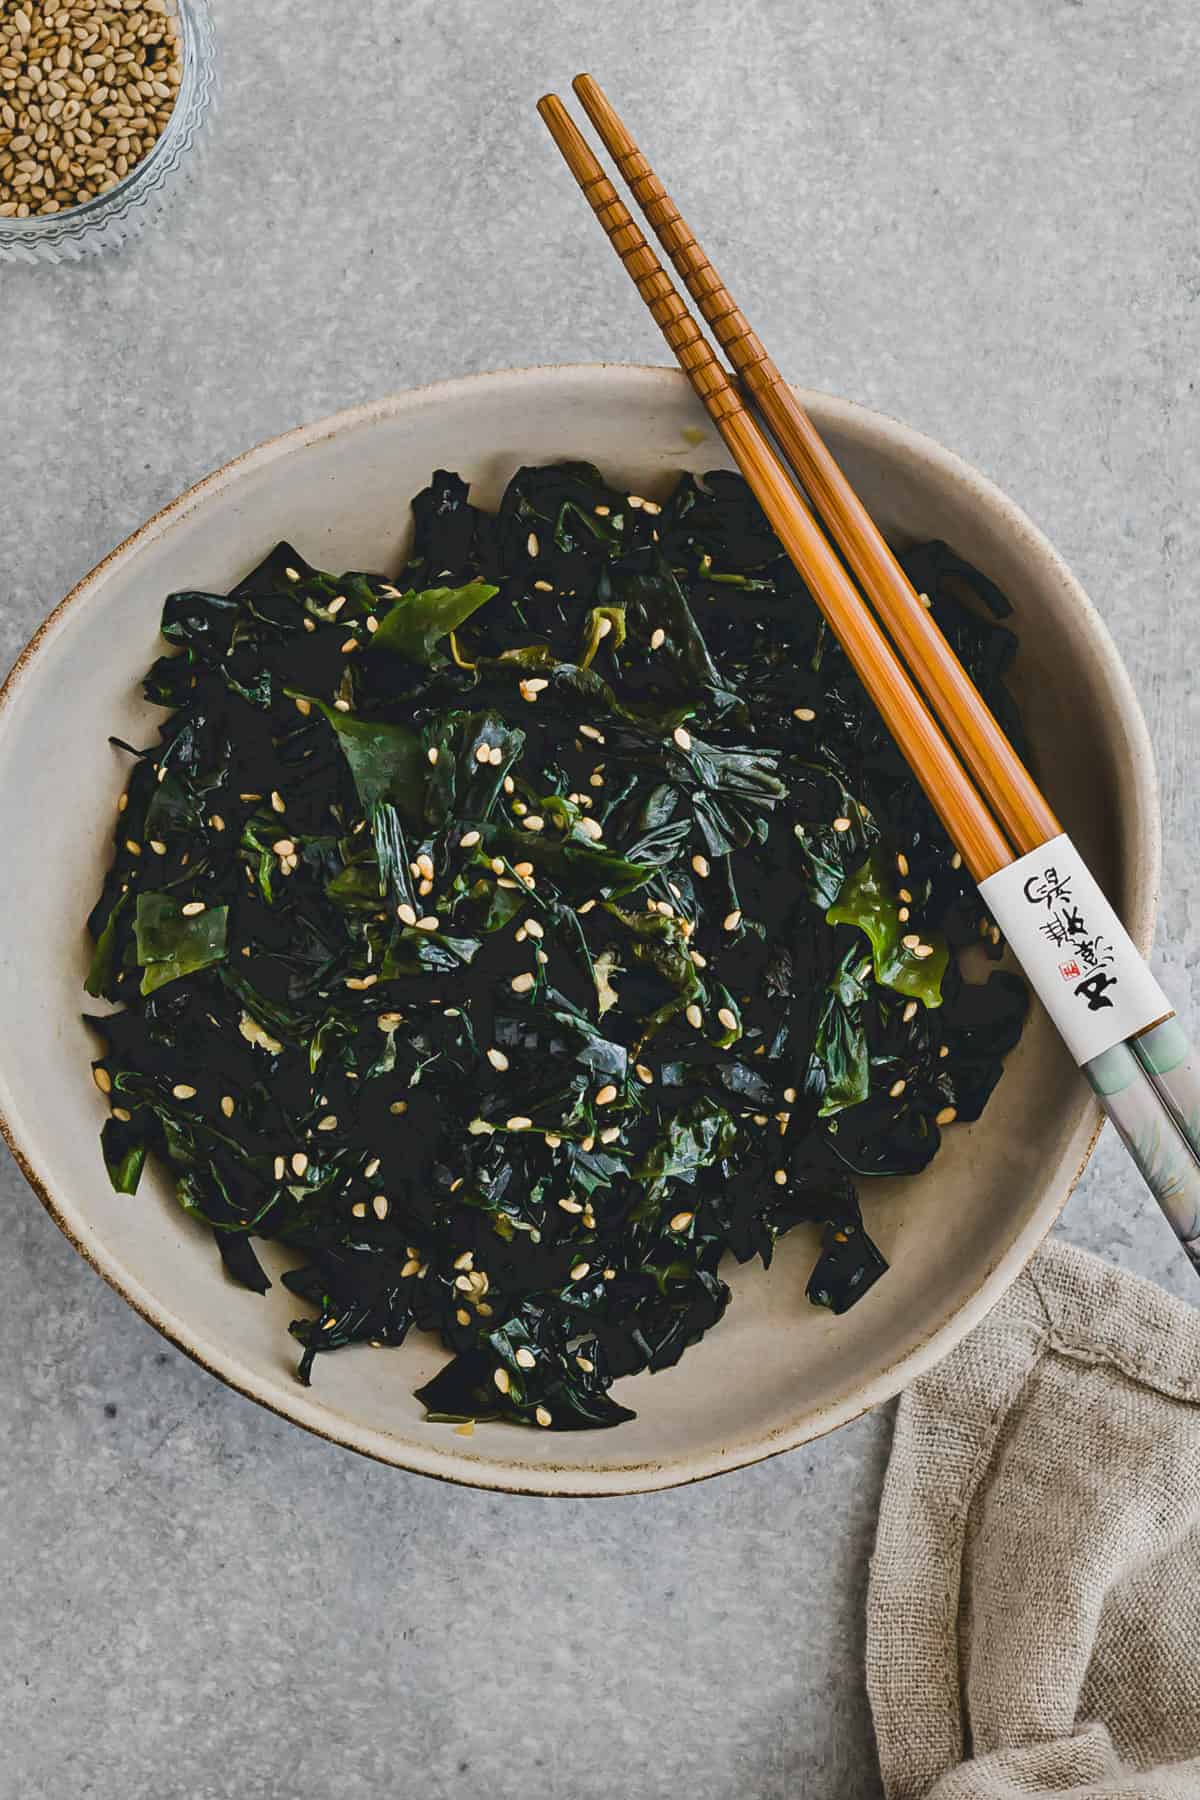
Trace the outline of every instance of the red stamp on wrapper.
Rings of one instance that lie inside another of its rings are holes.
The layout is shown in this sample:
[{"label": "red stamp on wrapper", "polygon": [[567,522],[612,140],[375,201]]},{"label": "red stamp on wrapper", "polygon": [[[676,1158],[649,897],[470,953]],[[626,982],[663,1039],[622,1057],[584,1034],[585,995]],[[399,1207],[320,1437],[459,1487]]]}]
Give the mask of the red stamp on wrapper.
[{"label": "red stamp on wrapper", "polygon": [[1059,965],[1060,976],[1066,981],[1078,979],[1082,974],[1082,970],[1078,961],[1069,961]]}]

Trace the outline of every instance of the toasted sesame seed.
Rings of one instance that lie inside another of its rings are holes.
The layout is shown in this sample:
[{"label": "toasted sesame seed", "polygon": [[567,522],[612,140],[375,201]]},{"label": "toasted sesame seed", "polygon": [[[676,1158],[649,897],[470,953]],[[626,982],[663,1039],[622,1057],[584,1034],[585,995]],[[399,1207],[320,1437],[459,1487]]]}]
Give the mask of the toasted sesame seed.
[{"label": "toasted sesame seed", "polygon": [[156,854],[162,856],[167,854],[167,845],[161,840],[153,839],[148,841],[150,849]]},{"label": "toasted sesame seed", "polygon": [[687,730],[682,726],[677,726],[672,733],[675,744],[682,750],[687,752],[692,746],[692,739]]},{"label": "toasted sesame seed", "polygon": [[515,1115],[506,1120],[506,1129],[514,1132],[527,1130],[532,1127],[532,1119],[523,1115]]},{"label": "toasted sesame seed", "polygon": [[775,1184],[781,1186],[786,1185],[788,1179],[786,1170],[782,1168],[777,1168],[774,1172],[773,1179]]},{"label": "toasted sesame seed", "polygon": [[613,1083],[607,1083],[597,1092],[594,1098],[594,1105],[601,1106],[609,1104],[618,1097],[618,1089]]},{"label": "toasted sesame seed", "polygon": [[188,1100],[194,1098],[197,1091],[194,1086],[184,1083],[180,1083],[173,1086],[172,1091],[174,1098],[181,1100]]},{"label": "toasted sesame seed", "polygon": [[[499,746],[492,746],[489,750],[488,760],[490,766],[500,766],[503,760],[503,752]],[[506,777],[504,785],[507,793],[512,793],[511,777]]]},{"label": "toasted sesame seed", "polygon": [[441,921],[437,915],[428,915],[417,918],[416,929],[425,932],[434,932],[440,929]]},{"label": "toasted sesame seed", "polygon": [[326,610],[331,617],[336,617],[347,601],[345,596],[336,596],[329,604]]},{"label": "toasted sesame seed", "polygon": [[505,1053],[495,1047],[491,1047],[486,1052],[487,1058],[493,1068],[500,1072],[508,1071],[510,1065],[509,1060]]},{"label": "toasted sesame seed", "polygon": [[671,1218],[669,1224],[670,1230],[674,1232],[684,1232],[694,1220],[694,1213],[690,1211],[680,1211]]},{"label": "toasted sesame seed", "polygon": [[493,1373],[494,1384],[501,1394],[508,1394],[511,1387],[511,1379],[507,1370],[502,1367],[497,1367]]},{"label": "toasted sesame seed", "polygon": [[897,911],[897,920],[902,923],[907,923],[912,915],[908,906],[900,906]]},{"label": "toasted sesame seed", "polygon": [[295,1152],[290,1159],[293,1172],[298,1176],[302,1176],[308,1171],[309,1157],[304,1152]]},{"label": "toasted sesame seed", "polygon": [[294,841],[289,838],[281,838],[273,843],[271,847],[274,854],[282,858],[289,857],[295,854],[296,847]]},{"label": "toasted sesame seed", "polygon": [[695,874],[703,879],[708,877],[710,873],[710,865],[707,859],[701,854],[695,854],[691,860],[691,867]]},{"label": "toasted sesame seed", "polygon": [[181,914],[188,917],[200,915],[206,911],[206,904],[201,901],[193,901],[182,906],[181,910]]},{"label": "toasted sesame seed", "polygon": [[480,831],[475,830],[469,830],[460,837],[458,845],[462,848],[471,848],[479,844],[481,837]]},{"label": "toasted sesame seed", "polygon": [[595,727],[587,724],[580,724],[579,729],[580,735],[600,744],[604,744],[606,740],[602,732]]},{"label": "toasted sesame seed", "polygon": [[963,861],[961,854],[955,851],[951,859],[951,867],[956,870],[961,869]]},{"label": "toasted sesame seed", "polygon": [[851,821],[848,817],[840,816],[831,821],[834,830],[840,833],[847,831],[851,828]]},{"label": "toasted sesame seed", "polygon": [[907,877],[910,872],[910,867],[908,859],[905,854],[901,852],[896,855],[896,865],[899,875],[903,878]]},{"label": "toasted sesame seed", "polygon": [[334,702],[334,709],[344,713],[349,713],[351,710],[350,702],[342,698],[336,698]]},{"label": "toasted sesame seed", "polygon": [[400,1272],[402,1278],[405,1278],[419,1275],[421,1268],[421,1264],[418,1258],[410,1257],[403,1265]]},{"label": "toasted sesame seed", "polygon": [[653,1083],[654,1079],[653,1071],[646,1065],[641,1063],[634,1064],[634,1071],[638,1079],[644,1084],[649,1085]]},{"label": "toasted sesame seed", "polygon": [[211,815],[208,822],[211,828],[219,832],[224,831],[225,827],[224,819],[218,814]]},{"label": "toasted sesame seed", "polygon": [[535,1419],[538,1425],[544,1428],[549,1428],[553,1422],[553,1416],[549,1409],[543,1404],[539,1404],[535,1409]]},{"label": "toasted sesame seed", "polygon": [[594,897],[581,904],[576,910],[578,915],[585,915],[594,909],[596,902]]},{"label": "toasted sesame seed", "polygon": [[909,1023],[916,1015],[918,1008],[918,1004],[916,1000],[909,1000],[903,1009],[902,1018],[902,1023]]},{"label": "toasted sesame seed", "polygon": [[940,1126],[944,1126],[954,1122],[957,1117],[957,1109],[953,1106],[945,1106],[935,1116],[935,1122]]},{"label": "toasted sesame seed", "polygon": [[901,940],[903,947],[909,950],[916,950],[919,946],[921,941],[919,935],[910,933],[903,936]]},{"label": "toasted sesame seed", "polygon": [[437,746],[430,746],[427,750],[426,754],[428,763],[432,766],[436,766],[439,759],[439,752]]},{"label": "toasted sesame seed", "polygon": [[603,830],[600,824],[594,819],[585,817],[577,820],[577,829],[594,841],[599,841],[603,836]]},{"label": "toasted sesame seed", "polygon": [[601,640],[611,633],[612,629],[612,620],[606,616],[601,616],[597,630],[597,637]]},{"label": "toasted sesame seed", "polygon": [[569,1273],[571,1281],[580,1280],[585,1278],[590,1271],[590,1264],[586,1261],[580,1261],[572,1265]]},{"label": "toasted sesame seed", "polygon": [[286,1173],[286,1165],[284,1157],[281,1154],[275,1157],[273,1166],[274,1170],[274,1176],[277,1181],[282,1180]]},{"label": "toasted sesame seed", "polygon": [[905,1091],[907,1086],[907,1082],[904,1078],[900,1078],[891,1084],[889,1091],[890,1098],[899,1098]]},{"label": "toasted sesame seed", "polygon": [[513,991],[517,993],[525,993],[530,991],[535,984],[535,975],[525,972],[513,978],[510,985]]},{"label": "toasted sesame seed", "polygon": [[815,711],[811,708],[802,706],[793,709],[793,717],[801,722],[812,722],[816,716]]},{"label": "toasted sesame seed", "polygon": [[925,943],[919,943],[913,953],[916,958],[923,960],[931,956],[934,952],[933,946]]},{"label": "toasted sesame seed", "polygon": [[516,817],[521,818],[525,816],[528,812],[528,807],[522,800],[513,800],[512,811]]},{"label": "toasted sesame seed", "polygon": [[652,632],[650,640],[650,649],[657,650],[662,647],[666,640],[666,635],[665,631],[662,627],[658,627]]},{"label": "toasted sesame seed", "polygon": [[701,1008],[696,1003],[690,1003],[686,1009],[685,1016],[689,1025],[698,1030],[702,1027],[703,1019]]},{"label": "toasted sesame seed", "polygon": [[535,703],[539,694],[549,687],[549,681],[545,678],[534,677],[521,680],[518,685],[522,697],[529,703]]},{"label": "toasted sesame seed", "polygon": [[555,1134],[547,1133],[544,1136],[544,1141],[547,1147],[554,1149],[560,1146],[562,1141],[561,1137]]},{"label": "toasted sesame seed", "polygon": [[1001,933],[998,926],[992,925],[989,932],[990,940],[994,946],[998,946],[1001,941]]},{"label": "toasted sesame seed", "polygon": [[912,893],[906,888],[901,887],[898,891],[899,899],[906,904],[911,904],[913,899]]},{"label": "toasted sesame seed", "polygon": [[[525,928],[531,938],[542,939],[544,935],[544,930],[540,922],[534,919],[527,920]],[[520,872],[520,867],[518,864],[518,872]]]},{"label": "toasted sesame seed", "polygon": [[489,761],[490,751],[490,745],[481,742],[476,748],[475,753],[475,758],[478,763],[485,764]]},{"label": "toasted sesame seed", "polygon": [[107,1096],[112,1090],[112,1078],[108,1071],[102,1066],[98,1066],[93,1069],[93,1079],[98,1089]]},{"label": "toasted sesame seed", "polygon": [[376,1194],[371,1201],[372,1209],[377,1220],[382,1221],[388,1216],[389,1204],[387,1197],[383,1194]]},{"label": "toasted sesame seed", "polygon": [[378,618],[373,615],[369,615],[365,620],[366,630],[373,635],[378,629],[379,623]]},{"label": "toasted sesame seed", "polygon": [[608,505],[598,504],[593,509],[595,515],[601,517],[610,517],[611,509]]},{"label": "toasted sesame seed", "polygon": [[520,1367],[528,1370],[536,1366],[536,1357],[532,1350],[523,1345],[516,1349],[514,1359]]},{"label": "toasted sesame seed", "polygon": [[723,918],[723,929],[727,932],[736,931],[741,924],[743,915],[740,909],[735,909]]},{"label": "toasted sesame seed", "polygon": [[528,554],[531,558],[536,558],[539,553],[539,542],[536,533],[531,531],[528,536],[526,546]]},{"label": "toasted sesame seed", "polygon": [[354,1204],[351,1209],[352,1216],[360,1219],[365,1218],[367,1210],[365,1202],[360,1201]]},{"label": "toasted sesame seed", "polygon": [[340,654],[351,654],[359,648],[359,641],[353,634],[340,645]]},{"label": "toasted sesame seed", "polygon": [[371,1179],[378,1171],[381,1165],[381,1158],[375,1156],[365,1167],[363,1172],[366,1179]]},{"label": "toasted sesame seed", "polygon": [[920,603],[927,610],[932,608],[932,601],[927,593],[922,592],[919,596]]},{"label": "toasted sesame seed", "polygon": [[270,797],[270,803],[275,812],[282,814],[285,810],[285,803],[282,796],[278,790],[272,790]]},{"label": "toasted sesame seed", "polygon": [[412,927],[416,925],[417,917],[415,909],[409,903],[401,903],[397,908],[397,917],[406,925]]},{"label": "toasted sesame seed", "polygon": [[707,959],[698,951],[693,949],[689,951],[689,956],[695,966],[702,969],[707,967]]},{"label": "toasted sesame seed", "polygon": [[572,1194],[558,1200],[558,1206],[564,1211],[573,1215],[581,1214],[584,1210],[583,1205]]},{"label": "toasted sesame seed", "polygon": [[618,1126],[613,1126],[603,1129],[599,1134],[600,1142],[606,1145],[616,1141],[621,1135],[621,1128]]},{"label": "toasted sesame seed", "polygon": [[323,1116],[318,1122],[317,1126],[317,1130],[323,1132],[329,1132],[336,1129],[338,1123],[337,1116],[331,1113]]},{"label": "toasted sesame seed", "polygon": [[534,832],[539,832],[544,829],[545,819],[539,815],[530,814],[522,819],[522,824],[524,829]]},{"label": "toasted sesame seed", "polygon": [[[594,1372],[595,1365],[592,1360],[581,1354],[577,1354],[575,1358],[577,1365],[583,1372],[588,1373]],[[610,1272],[605,1270],[605,1279],[609,1278]]]},{"label": "toasted sesame seed", "polygon": [[728,1030],[736,1030],[739,1022],[736,1014],[729,1007],[721,1007],[718,1012],[718,1021]]}]

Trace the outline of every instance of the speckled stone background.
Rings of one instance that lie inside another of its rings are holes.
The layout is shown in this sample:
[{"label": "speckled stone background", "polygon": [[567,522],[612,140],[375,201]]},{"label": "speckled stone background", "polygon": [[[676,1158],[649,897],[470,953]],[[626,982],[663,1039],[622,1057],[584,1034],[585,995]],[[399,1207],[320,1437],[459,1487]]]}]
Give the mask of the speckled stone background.
[{"label": "speckled stone background", "polygon": [[[596,358],[665,361],[661,344],[560,168],[531,107],[539,92],[591,67],[622,105],[777,358],[798,380],[863,400],[923,428],[985,469],[1047,529],[1103,612],[1137,683],[1161,762],[1167,850],[1159,961],[1171,993],[1200,1022],[1195,574],[1200,543],[1197,371],[1200,366],[1200,17],[1192,0],[782,0],[609,0],[600,8],[571,0],[217,0],[225,103],[198,179],[149,239],[119,257],[56,270],[0,268],[0,665],[85,569],[167,499],[247,445],[342,405],[433,378],[504,365]],[[879,1784],[860,1672],[863,1598],[890,1421],[883,1412],[793,1455],[699,1488],[631,1501],[539,1502],[453,1490],[360,1461],[261,1412],[189,1364],[86,1270],[5,1160],[0,1271],[1,1795],[18,1800],[292,1800],[293,1796],[614,1800],[878,1796]],[[1113,1143],[1106,1140],[1061,1223],[1065,1235],[1189,1294],[1194,1281]]]}]

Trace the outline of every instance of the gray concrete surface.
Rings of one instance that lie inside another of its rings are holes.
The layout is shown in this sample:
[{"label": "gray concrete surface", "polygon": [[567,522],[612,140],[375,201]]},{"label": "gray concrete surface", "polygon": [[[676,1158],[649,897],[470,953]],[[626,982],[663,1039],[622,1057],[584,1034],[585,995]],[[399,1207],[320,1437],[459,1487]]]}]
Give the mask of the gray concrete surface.
[{"label": "gray concrete surface", "polygon": [[[1195,381],[1200,355],[1200,118],[1196,106],[1200,20],[1191,0],[741,0],[741,4],[480,0],[218,0],[225,106],[197,183],[140,247],[79,268],[0,271],[0,665],[72,582],[143,518],[206,470],[291,423],[413,382],[506,364],[594,358],[664,361],[661,345],[544,141],[531,102],[584,65],[611,86],[785,369],[914,422],[985,468],[1048,530],[1104,613],[1140,690],[1161,762],[1168,849],[1160,960],[1171,990],[1198,1017],[1195,575],[1200,514]],[[286,1426],[215,1383],[160,1340],[78,1261],[6,1162],[2,1218],[0,1795],[29,1800],[291,1800],[292,1796],[626,1800],[798,1795],[863,1800],[880,1792],[860,1669],[862,1600],[890,1421],[880,1414],[790,1457],[694,1490],[628,1502],[542,1503],[456,1491],[369,1465]],[[1191,1280],[1113,1143],[1105,1144],[1066,1213],[1064,1234],[1186,1293]]]}]

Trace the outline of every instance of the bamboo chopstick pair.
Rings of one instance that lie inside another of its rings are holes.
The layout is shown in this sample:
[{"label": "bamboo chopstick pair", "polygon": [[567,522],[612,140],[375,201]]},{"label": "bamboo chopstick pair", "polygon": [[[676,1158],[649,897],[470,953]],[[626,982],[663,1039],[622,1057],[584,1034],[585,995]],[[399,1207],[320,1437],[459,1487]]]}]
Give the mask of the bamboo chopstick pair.
[{"label": "bamboo chopstick pair", "polygon": [[[1074,847],[815,428],[727,291],[619,117],[591,76],[579,75],[572,86],[736,374],[728,375],[559,97],[547,94],[537,107],[568,166],[782,543],[932,804],[1056,1026],[1116,1127],[1194,1265],[1200,1273],[1200,1065],[1168,1002]],[[783,455],[778,456],[750,408],[760,414]]]}]

